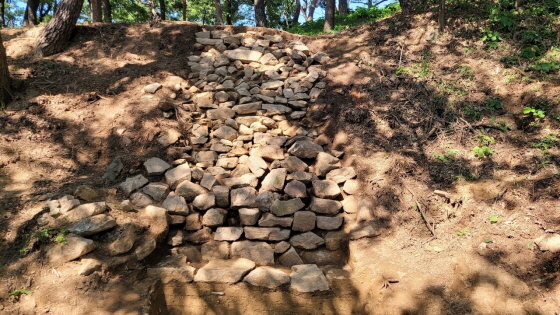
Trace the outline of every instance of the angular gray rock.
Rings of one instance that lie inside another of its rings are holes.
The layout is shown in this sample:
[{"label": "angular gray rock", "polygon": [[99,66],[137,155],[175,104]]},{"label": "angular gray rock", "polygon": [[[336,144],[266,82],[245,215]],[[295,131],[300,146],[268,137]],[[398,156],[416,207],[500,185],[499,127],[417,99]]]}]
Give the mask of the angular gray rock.
[{"label": "angular gray rock", "polygon": [[94,216],[83,219],[70,226],[68,230],[73,233],[82,236],[88,236],[93,235],[112,228],[117,225],[115,219],[108,215],[104,214],[100,214]]},{"label": "angular gray rock", "polygon": [[287,251],[282,254],[278,259],[278,262],[282,265],[287,267],[291,267],[295,265],[298,265],[303,264],[303,261],[297,252],[293,247],[290,247]]},{"label": "angular gray rock", "polygon": [[258,223],[259,226],[264,227],[272,227],[276,226],[283,227],[291,227],[294,219],[291,217],[278,217],[270,213],[264,213]]},{"label": "angular gray rock", "polygon": [[186,181],[190,181],[192,176],[191,169],[188,163],[186,163],[178,166],[167,171],[165,174],[166,183],[173,189],[175,189],[178,183],[179,183],[186,180]]},{"label": "angular gray rock", "polygon": [[253,50],[242,49],[238,48],[239,49],[227,50],[223,54],[232,60],[238,60],[245,63],[255,62],[259,60],[262,56],[262,52],[257,51]]},{"label": "angular gray rock", "polygon": [[230,259],[230,247],[231,249],[230,243],[226,242],[214,241],[210,241],[205,243],[201,246],[201,253],[203,261],[210,261],[216,259]]},{"label": "angular gray rock", "polygon": [[160,202],[165,199],[169,192],[169,187],[167,184],[163,183],[155,182],[153,182],[143,187],[142,191],[153,199],[158,202]]},{"label": "angular gray rock", "polygon": [[284,191],[286,194],[293,198],[306,198],[307,196],[307,190],[306,185],[301,182],[296,180],[292,180],[285,186]]},{"label": "angular gray rock", "polygon": [[133,246],[137,236],[138,232],[133,224],[125,224],[122,229],[118,235],[117,239],[110,243],[107,248],[110,255],[116,255],[123,254],[131,250]]},{"label": "angular gray rock", "polygon": [[216,206],[222,208],[229,208],[230,204],[229,200],[230,190],[229,188],[225,186],[218,185],[212,187],[212,192],[214,193],[216,200]]},{"label": "angular gray rock", "polygon": [[249,273],[243,280],[244,281],[254,286],[265,287],[270,289],[274,289],[286,284],[290,282],[291,279],[289,275],[282,271],[274,268],[266,266],[261,266],[263,267],[258,267]]},{"label": "angular gray rock", "polygon": [[67,214],[60,218],[61,221],[66,222],[75,222],[83,219],[89,217],[103,213],[107,209],[106,202],[96,202],[94,203],[89,203],[80,205],[75,208],[67,213]]},{"label": "angular gray rock", "polygon": [[280,199],[280,194],[274,192],[268,191],[264,191],[257,196],[256,201],[256,206],[261,210],[265,212],[271,211],[270,210],[271,205],[275,202],[275,201]]},{"label": "angular gray rock", "polygon": [[190,213],[190,209],[186,202],[185,198],[181,196],[175,194],[175,192],[170,192],[165,200],[163,201],[162,206],[166,209],[167,209],[169,214],[179,215],[183,215],[185,216],[189,214]]},{"label": "angular gray rock", "polygon": [[195,208],[203,211],[211,208],[215,206],[216,202],[215,194],[211,193],[204,193],[206,194],[202,194],[195,197],[192,203],[194,207]]},{"label": "angular gray rock", "polygon": [[57,264],[61,264],[78,258],[94,250],[96,246],[93,240],[87,239],[73,234],[69,234],[65,236],[67,242],[63,243],[56,244],[48,250],[47,254],[48,260],[52,263]]},{"label": "angular gray rock", "polygon": [[213,240],[212,231],[210,228],[206,227],[203,228],[197,231],[193,232],[190,233],[185,236],[185,241],[193,243],[205,243]]},{"label": "angular gray rock", "polygon": [[149,256],[156,248],[157,243],[155,238],[151,237],[149,237],[142,240],[140,240],[134,252],[135,255],[137,260],[142,260]]},{"label": "angular gray rock", "polygon": [[312,230],[315,228],[316,222],[316,216],[314,212],[308,211],[299,211],[295,213],[294,214],[292,229],[294,231],[303,232],[307,232]]},{"label": "angular gray rock", "polygon": [[321,270],[314,264],[308,264],[304,265],[296,265],[292,266],[292,272],[290,275],[291,278],[290,289],[303,293],[308,293],[320,291],[326,291],[330,289],[329,284],[325,276]]},{"label": "angular gray rock", "polygon": [[275,200],[272,205],[271,204],[270,210],[274,215],[279,216],[283,216],[290,215],[301,209],[305,207],[305,204],[299,198],[295,198],[295,199],[286,200],[286,201],[279,200]]},{"label": "angular gray rock", "polygon": [[276,241],[280,241],[287,240],[290,236],[290,230],[286,229],[282,229],[277,227],[253,227],[245,226],[244,231],[245,237],[250,240],[259,240]]},{"label": "angular gray rock", "polygon": [[145,194],[138,191],[130,195],[130,201],[132,205],[138,208],[142,208],[152,204],[155,202],[152,198]]},{"label": "angular gray rock", "polygon": [[244,226],[249,225],[249,226],[256,225],[262,213],[258,210],[260,209],[252,208],[242,208],[238,210],[239,214],[240,223]]},{"label": "angular gray rock", "polygon": [[358,181],[356,180],[352,180],[352,179],[346,181],[343,186],[343,191],[348,194],[353,195],[358,193],[360,188],[360,185]]},{"label": "angular gray rock", "polygon": [[291,246],[288,242],[284,241],[277,243],[276,246],[275,245],[274,250],[275,254],[282,254],[286,252]]},{"label": "angular gray rock", "polygon": [[248,259],[240,258],[227,260],[213,260],[211,261],[203,267],[199,269],[194,278],[195,282],[232,283],[239,282],[245,275],[255,268],[256,264]]},{"label": "angular gray rock", "polygon": [[276,145],[262,145],[251,150],[251,155],[262,157],[265,161],[269,161],[280,160],[284,159],[284,153],[281,147]]},{"label": "angular gray rock", "polygon": [[122,191],[127,198],[133,191],[142,187],[150,182],[142,175],[138,175],[133,177],[127,178],[124,182],[119,185],[119,187]]},{"label": "angular gray rock", "polygon": [[314,195],[320,198],[333,199],[338,197],[341,193],[340,189],[336,182],[329,180],[313,180],[312,183],[313,191]]},{"label": "angular gray rock", "polygon": [[124,166],[122,162],[122,161],[121,157],[115,157],[111,162],[107,168],[107,169],[102,177],[102,180],[107,184],[109,184],[115,181],[120,174]]},{"label": "angular gray rock", "polygon": [[288,150],[288,154],[289,153],[299,158],[311,159],[317,157],[318,154],[323,151],[322,147],[310,140],[299,140],[294,143]]},{"label": "angular gray rock", "polygon": [[353,167],[341,167],[343,168],[335,169],[326,174],[326,178],[327,180],[331,180],[337,183],[338,184],[344,183],[347,181],[356,177],[356,175],[355,171]]},{"label": "angular gray rock", "polygon": [[240,241],[238,242],[233,242],[231,245],[231,257],[235,258],[239,257],[248,259],[254,262],[258,265],[274,265],[274,250],[270,245],[265,242],[245,241]]},{"label": "angular gray rock", "polygon": [[239,239],[242,235],[243,233],[243,228],[241,227],[218,227],[214,235],[214,240],[217,241],[235,241]]},{"label": "angular gray rock", "polygon": [[325,216],[317,216],[317,228],[324,230],[335,230],[341,227],[344,220],[342,216],[329,217]]},{"label": "angular gray rock", "polygon": [[295,247],[309,250],[314,249],[324,244],[324,239],[312,232],[306,232],[301,234],[297,235],[291,237],[289,241],[292,246]]},{"label": "angular gray rock", "polygon": [[278,168],[270,171],[269,175],[266,175],[261,184],[260,192],[267,191],[281,191],[284,187],[285,180],[287,175],[287,170],[284,168]]},{"label": "angular gray rock", "polygon": [[144,162],[144,165],[149,176],[150,175],[160,175],[162,174],[171,167],[171,165],[159,158],[155,157],[153,157]]},{"label": "angular gray rock", "polygon": [[309,207],[310,210],[316,213],[323,214],[335,215],[339,213],[341,208],[342,208],[342,204],[338,201],[334,200],[324,199],[312,197],[311,200]]},{"label": "angular gray rock", "polygon": [[238,134],[236,130],[228,126],[224,125],[215,130],[213,134],[214,136],[215,137],[219,139],[223,139],[231,141],[235,140],[237,138]]},{"label": "angular gray rock", "polygon": [[321,177],[324,176],[331,171],[337,169],[341,167],[339,159],[329,154],[324,152],[319,152],[316,158],[316,162],[314,166],[314,172],[316,175]]},{"label": "angular gray rock", "polygon": [[190,231],[194,231],[202,229],[201,213],[195,212],[190,214],[185,218],[185,230]]},{"label": "angular gray rock", "polygon": [[230,197],[231,207],[244,208],[250,208],[255,206],[256,202],[257,192],[255,188],[251,187],[240,188],[231,190]]},{"label": "angular gray rock", "polygon": [[225,221],[225,219],[227,215],[227,211],[223,209],[217,208],[213,208],[211,209],[210,209],[203,215],[202,220],[202,224],[205,226],[211,227],[215,227],[223,225]]},{"label": "angular gray rock", "polygon": [[207,190],[201,186],[188,180],[185,180],[178,184],[175,190],[175,194],[178,195],[183,196],[187,202],[191,202],[199,195],[205,194],[209,191]]}]

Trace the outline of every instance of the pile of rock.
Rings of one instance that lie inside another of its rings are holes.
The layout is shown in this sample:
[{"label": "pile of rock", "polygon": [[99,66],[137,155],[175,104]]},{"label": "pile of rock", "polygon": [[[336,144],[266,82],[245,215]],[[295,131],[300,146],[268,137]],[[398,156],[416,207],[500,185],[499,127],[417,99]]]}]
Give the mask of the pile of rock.
[{"label": "pile of rock", "polygon": [[[182,109],[190,113],[192,127],[185,138],[190,142],[188,147],[171,147],[166,158],[153,157],[144,162],[145,173],[128,178],[118,186],[126,200],[119,204],[109,204],[110,210],[134,213],[126,222],[118,222],[105,212],[108,205],[104,202],[82,204],[71,195],[49,202],[50,215],[57,218],[57,226],[66,225],[72,234],[65,245],[56,246],[50,253],[51,259],[58,261],[72,260],[94,249],[96,245],[85,237],[111,229],[110,243],[103,246],[109,255],[128,255],[142,261],[164,242],[172,248],[175,266],[165,262],[150,271],[155,274],[184,282],[236,282],[242,279],[255,285],[272,286],[271,281],[280,285],[290,282],[296,290],[311,277],[318,287],[313,290],[325,290],[323,275],[315,265],[344,264],[347,238],[340,230],[345,220],[345,213],[355,213],[361,205],[352,196],[358,189],[355,170],[351,167],[342,167],[339,159],[343,153],[327,149],[328,142],[313,130],[306,129],[299,121],[305,117],[307,105],[319,96],[326,84],[320,81],[327,73],[319,65],[329,58],[321,53],[312,55],[307,47],[298,41],[285,45],[281,36],[260,36],[254,32],[234,34],[222,31],[196,33],[199,48],[205,50],[201,55],[188,57],[190,69],[189,80],[174,87],[185,99]],[[116,179],[124,165],[116,158],[103,178],[108,181]],[[280,265],[292,268],[291,277],[270,267],[255,266]],[[155,93],[161,85],[157,83],[145,87],[146,94]],[[188,263],[208,263],[197,271]],[[374,235],[375,231],[359,231],[358,237]],[[75,194],[82,199],[88,190],[83,188]],[[172,141],[163,141],[172,144],[182,136],[177,134]]]}]

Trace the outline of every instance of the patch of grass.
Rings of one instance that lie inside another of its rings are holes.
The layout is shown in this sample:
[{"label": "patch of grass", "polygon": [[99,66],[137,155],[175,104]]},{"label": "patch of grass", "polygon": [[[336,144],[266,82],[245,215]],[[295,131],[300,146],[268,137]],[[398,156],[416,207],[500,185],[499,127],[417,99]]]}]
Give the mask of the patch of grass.
[{"label": "patch of grass", "polygon": [[498,124],[499,127],[502,131],[507,132],[505,131],[509,131],[511,130],[511,126],[510,128],[506,123],[506,122],[503,121],[499,121]]},{"label": "patch of grass", "polygon": [[482,146],[487,146],[491,145],[495,143],[495,138],[491,136],[485,135],[480,132],[478,138],[478,143]]},{"label": "patch of grass", "polygon": [[444,163],[447,163],[455,159],[455,158],[458,154],[458,150],[454,149],[449,149],[443,154],[437,154],[439,153],[434,154],[434,158],[435,158]]},{"label": "patch of grass", "polygon": [[489,146],[485,146],[479,147],[480,146],[476,146],[474,147],[473,147],[472,151],[475,155],[476,157],[480,158],[484,158],[489,156],[493,154],[495,152],[488,147]]},{"label": "patch of grass", "polygon": [[10,292],[9,291],[9,296],[19,297],[20,296],[24,294],[26,295],[30,295],[34,293],[33,292],[29,290],[23,289],[16,289],[18,290],[14,290]]},{"label": "patch of grass", "polygon": [[461,230],[456,232],[456,235],[459,236],[466,236],[470,235],[470,234],[467,229],[463,229]]},{"label": "patch of grass", "polygon": [[548,149],[557,145],[559,140],[556,136],[551,134],[551,135],[546,136],[532,143],[533,146],[538,149],[543,150],[548,150]]}]

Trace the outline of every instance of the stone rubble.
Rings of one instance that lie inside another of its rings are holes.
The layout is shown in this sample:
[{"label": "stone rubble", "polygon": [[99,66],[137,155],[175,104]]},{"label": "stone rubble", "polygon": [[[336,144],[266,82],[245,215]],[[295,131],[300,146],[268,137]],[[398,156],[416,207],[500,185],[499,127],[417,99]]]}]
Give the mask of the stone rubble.
[{"label": "stone rubble", "polygon": [[[159,100],[158,106],[164,113],[164,117],[172,117],[178,107],[191,124],[188,130],[164,130],[155,141],[167,148],[167,155],[145,159],[142,174],[132,172],[123,181],[123,161],[117,157],[112,161],[102,179],[107,184],[122,180],[117,186],[125,199],[118,207],[98,201],[95,192],[82,188],[75,195],[89,203],[81,205],[79,199],[69,196],[47,201],[51,215],[60,226],[66,225],[72,233],[66,245],[54,247],[49,254],[53,261],[64,262],[78,258],[95,249],[95,242],[81,237],[110,232],[106,252],[113,256],[131,255],[138,260],[147,259],[163,241],[171,247],[172,257],[183,256],[186,265],[159,265],[148,269],[148,275],[161,278],[163,282],[202,282],[235,283],[243,280],[251,285],[274,288],[290,283],[290,288],[299,292],[327,291],[330,287],[323,273],[313,262],[343,265],[348,240],[379,235],[379,231],[366,227],[352,232],[350,236],[344,230],[347,213],[355,213],[359,207],[359,185],[354,168],[341,166],[342,153],[329,148],[330,139],[317,137],[317,132],[304,123],[308,107],[324,91],[326,71],[320,66],[329,59],[323,52],[314,54],[301,42],[284,42],[281,36],[262,35],[255,32],[234,34],[224,31],[196,32],[197,47],[203,53],[188,57],[187,77],[174,87],[174,97]],[[161,93],[166,90],[157,82],[143,88],[146,94]],[[134,224],[113,219],[112,213],[125,210]],[[293,268],[290,276],[273,265]],[[208,262],[198,270],[187,264]],[[182,104],[172,104],[171,100],[180,99]]]}]

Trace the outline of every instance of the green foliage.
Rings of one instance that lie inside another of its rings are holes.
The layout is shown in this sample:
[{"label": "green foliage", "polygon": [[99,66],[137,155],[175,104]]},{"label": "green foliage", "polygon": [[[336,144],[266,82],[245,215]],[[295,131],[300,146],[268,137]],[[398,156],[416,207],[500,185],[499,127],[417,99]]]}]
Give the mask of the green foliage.
[{"label": "green foliage", "polygon": [[459,236],[466,236],[470,235],[470,234],[467,229],[463,229],[461,230],[456,232],[456,235]]},{"label": "green foliage", "polygon": [[503,109],[503,106],[501,100],[498,98],[489,98],[486,102],[488,108],[496,110]]},{"label": "green foliage", "polygon": [[478,141],[481,146],[487,146],[491,145],[495,143],[495,139],[494,137],[485,135],[480,132],[478,137]]},{"label": "green foliage", "polygon": [[480,158],[484,158],[493,154],[495,152],[488,147],[489,146],[485,146],[479,147],[479,146],[475,146],[472,150],[476,157]]},{"label": "green foliage", "polygon": [[399,75],[408,73],[409,69],[405,67],[400,67],[396,69],[395,72],[396,75]]},{"label": "green foliage", "polygon": [[503,131],[508,131],[512,129],[506,124],[507,123],[503,121],[499,121],[498,124],[499,128]]},{"label": "green foliage", "polygon": [[492,224],[496,224],[498,221],[498,217],[496,216],[491,216],[489,219],[490,223]]},{"label": "green foliage", "polygon": [[[372,8],[358,8],[347,15],[335,15],[335,29],[330,33],[337,33],[352,26],[356,26],[382,19],[400,10],[400,7],[398,3],[394,3],[384,8],[370,7]],[[324,19],[318,19],[314,21],[308,21],[300,25],[297,25],[287,29],[287,32],[305,35],[317,35],[323,33]]]},{"label": "green foliage", "polygon": [[551,134],[551,135],[546,136],[539,140],[532,143],[535,148],[543,150],[548,150],[548,149],[557,145],[559,140],[556,136]]},{"label": "green foliage", "polygon": [[33,294],[33,292],[29,290],[23,289],[16,289],[18,290],[14,290],[10,292],[9,291],[9,296],[19,297],[20,296],[24,294],[29,295]]},{"label": "green foliage", "polygon": [[486,29],[482,31],[483,35],[481,39],[487,46],[489,48],[493,49],[497,49],[498,47],[498,43],[503,40],[503,39],[498,32],[487,29]]},{"label": "green foliage", "polygon": [[458,154],[458,150],[454,149],[449,149],[443,154],[434,154],[434,157],[444,163],[447,163],[455,159],[455,158]]},{"label": "green foliage", "polygon": [[523,114],[530,115],[537,118],[543,118],[545,117],[545,113],[543,110],[534,108],[532,107],[524,107],[523,110]]}]

